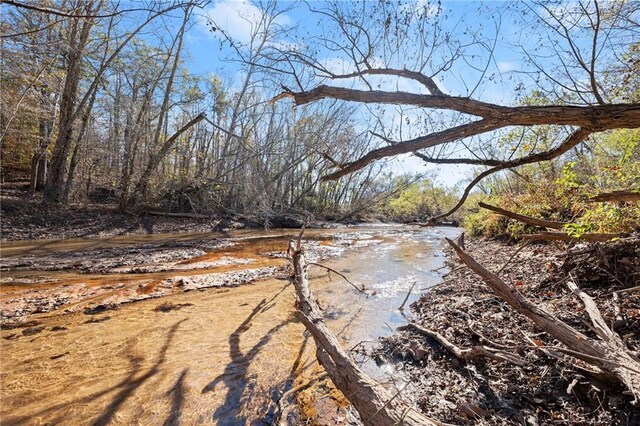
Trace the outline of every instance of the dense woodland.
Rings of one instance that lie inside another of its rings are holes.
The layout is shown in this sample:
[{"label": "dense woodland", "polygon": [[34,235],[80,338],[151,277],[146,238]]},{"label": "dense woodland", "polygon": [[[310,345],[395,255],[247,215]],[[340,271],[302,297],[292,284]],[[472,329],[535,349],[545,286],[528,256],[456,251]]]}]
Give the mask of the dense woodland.
[{"label": "dense woodland", "polygon": [[[424,221],[474,211],[479,198],[525,214],[572,222],[572,233],[629,231],[638,223],[638,204],[587,202],[602,192],[637,190],[640,182],[638,121],[640,46],[637,1],[583,2],[568,6],[552,2],[508,3],[499,11],[478,5],[479,20],[457,17],[441,2],[346,2],[303,4],[267,2],[251,4],[251,34],[242,41],[207,12],[214,1],[131,2],[72,0],[31,3],[8,1],[2,3],[1,104],[2,171],[5,182],[18,171],[29,178],[28,198],[46,203],[111,203],[123,210],[146,209],[205,214],[245,214],[264,219],[286,213],[341,219],[355,215],[401,221]],[[194,75],[189,68],[188,36],[204,26],[217,37],[211,39],[211,49],[226,48],[225,61],[238,69],[233,78],[220,76],[215,69]],[[458,187],[446,188],[428,165],[463,164],[476,167]],[[480,213],[468,217],[471,232],[515,236],[526,229],[508,228]],[[426,163],[423,174],[400,174],[381,160],[401,154],[417,157]],[[325,35],[283,18],[297,7],[306,8]],[[520,61],[514,69],[498,69],[499,50],[508,48]],[[491,92],[500,89],[513,93],[510,99],[493,104]],[[519,40],[503,30],[508,24],[520,28]]]},{"label": "dense woodland", "polygon": [[[330,168],[326,155],[341,160],[364,154],[372,137],[357,132],[352,124],[354,108],[336,103],[292,110],[288,104],[270,103],[269,84],[262,69],[243,62],[241,81],[228,82],[217,76],[214,71],[204,76],[191,75],[185,63],[184,37],[195,24],[197,3],[150,3],[136,10],[127,11],[110,2],[81,1],[54,5],[82,16],[101,16],[93,19],[61,16],[46,11],[3,5],[2,78],[2,170],[17,169],[30,172],[29,194],[48,202],[117,202],[122,209],[151,204],[170,211],[204,213],[246,212],[267,217],[274,211],[314,212],[328,215],[358,207],[362,202],[387,190],[394,184],[373,167],[335,184],[320,185],[318,178]],[[268,41],[278,36],[272,22],[264,21],[254,34],[248,54],[255,58],[263,55]]]}]

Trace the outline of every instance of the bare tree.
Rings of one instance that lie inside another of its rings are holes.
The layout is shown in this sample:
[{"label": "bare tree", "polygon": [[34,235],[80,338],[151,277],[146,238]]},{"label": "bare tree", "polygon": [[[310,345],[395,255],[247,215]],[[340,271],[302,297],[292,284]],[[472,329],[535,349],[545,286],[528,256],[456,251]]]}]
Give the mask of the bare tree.
[{"label": "bare tree", "polygon": [[[342,40],[319,39],[327,52],[337,52],[350,61],[350,69],[340,73],[331,69],[317,56],[297,50],[279,51],[282,74],[299,76],[310,72],[322,81],[359,80],[364,89],[323,84],[308,89],[294,90],[287,88],[273,100],[290,98],[299,106],[327,99],[332,99],[370,105],[395,105],[416,107],[424,111],[427,117],[440,110],[449,114],[447,120],[430,127],[425,134],[402,140],[381,136],[384,146],[371,150],[363,156],[333,165],[338,169],[322,177],[324,181],[336,180],[384,158],[404,154],[415,153],[429,163],[472,164],[490,166],[468,184],[458,205],[439,219],[456,211],[476,184],[491,174],[523,165],[551,160],[588,141],[590,135],[613,129],[640,127],[640,103],[618,103],[602,78],[599,82],[600,71],[629,47],[629,43],[610,46],[615,38],[619,43],[624,34],[634,34],[629,25],[619,25],[623,16],[632,17],[637,15],[636,9],[609,5],[606,11],[595,2],[572,6],[571,14],[542,5],[545,15],[537,17],[548,25],[548,32],[557,33],[567,46],[564,50],[557,44],[552,44],[565,79],[574,79],[571,87],[556,77],[548,63],[542,64],[539,57],[527,55],[534,67],[527,75],[545,74],[547,80],[540,86],[548,93],[557,92],[556,103],[544,105],[505,105],[474,99],[473,95],[489,76],[488,69],[492,62],[497,35],[489,37],[465,27],[464,32],[452,33],[442,23],[446,16],[441,9],[408,9],[402,5],[375,5],[362,2],[351,8],[340,1],[316,12],[331,19]],[[540,125],[562,126],[564,138],[546,150],[533,150],[516,158],[488,158],[481,155],[482,145],[472,141],[489,141],[501,130],[516,128],[530,129]],[[438,81],[462,69],[468,71],[469,78],[462,81],[467,89],[463,96],[448,95]],[[372,79],[381,77],[413,81],[422,87],[422,93],[373,89],[382,83]],[[468,158],[444,158],[440,155],[433,155],[433,148],[461,143],[467,148]],[[591,33],[588,58],[582,53],[584,30]],[[583,84],[580,76],[573,76],[569,63],[582,70],[589,83]],[[605,53],[605,47],[615,47],[611,54]],[[432,23],[431,30],[424,25],[430,19]],[[411,54],[408,50],[419,47],[417,53]],[[405,68],[407,63],[413,63],[414,69]],[[501,25],[496,21],[497,34]],[[577,22],[587,21],[580,27]]]}]

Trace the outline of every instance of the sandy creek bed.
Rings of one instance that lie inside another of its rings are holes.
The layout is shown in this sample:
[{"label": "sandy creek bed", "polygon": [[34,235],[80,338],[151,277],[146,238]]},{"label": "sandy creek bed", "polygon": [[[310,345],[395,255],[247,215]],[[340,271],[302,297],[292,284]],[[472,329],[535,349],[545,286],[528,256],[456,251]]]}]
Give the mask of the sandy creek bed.
[{"label": "sandy creek bed", "polygon": [[[316,374],[314,349],[294,315],[293,290],[288,284],[284,249],[296,231],[245,231],[223,234],[188,234],[117,237],[101,239],[7,243],[2,245],[0,307],[4,326],[1,332],[2,369],[1,376],[2,424],[264,424],[274,408],[273,401],[302,378]],[[440,280],[431,270],[442,266],[441,240],[458,232],[450,228],[428,229],[388,226],[308,231],[306,235],[309,256],[346,275],[357,284],[364,284],[375,296],[364,297],[338,277],[315,267],[311,270],[312,286],[346,349],[370,345],[404,320],[397,309],[414,282],[418,282],[408,303],[424,288]],[[305,399],[304,415],[315,414],[322,425],[346,422],[345,410],[337,410],[341,397],[314,388]],[[369,360],[364,367],[382,381],[395,374],[391,366],[378,367]]]}]

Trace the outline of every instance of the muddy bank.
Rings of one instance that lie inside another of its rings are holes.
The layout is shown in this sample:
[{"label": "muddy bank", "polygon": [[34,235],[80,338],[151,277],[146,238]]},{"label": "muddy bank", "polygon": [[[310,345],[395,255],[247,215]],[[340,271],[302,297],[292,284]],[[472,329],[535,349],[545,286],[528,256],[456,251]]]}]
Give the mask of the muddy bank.
[{"label": "muddy bank", "polygon": [[[41,239],[52,239],[141,234],[204,232],[246,229],[275,228],[298,228],[309,219],[299,215],[283,214],[261,219],[238,215],[196,217],[182,216],[166,216],[144,212],[121,212],[112,206],[96,204],[87,204],[66,206],[56,205],[46,205],[36,201],[30,201],[23,198],[3,196],[0,203],[0,212],[2,223],[0,239],[6,241]],[[309,227],[326,227],[331,225],[321,220],[312,220]]]},{"label": "muddy bank", "polygon": [[[453,356],[435,341],[408,330],[384,340],[377,353],[380,359],[400,361],[400,367],[412,381],[402,395],[413,400],[426,414],[440,420],[457,424],[469,422],[497,425],[535,425],[550,424],[625,425],[640,424],[640,411],[622,385],[599,380],[584,370],[585,364],[559,352],[535,350],[532,346],[553,346],[559,344],[536,328],[528,319],[516,313],[492,292],[473,272],[463,267],[450,250],[447,263],[452,272],[438,285],[412,305],[416,325],[437,331],[461,348],[470,348],[480,344],[494,347],[519,356],[524,361],[523,365],[494,361],[484,358],[473,361],[463,361]],[[587,318],[582,304],[566,286],[566,280],[572,279],[595,300],[605,318],[634,354],[640,355],[640,292],[631,289],[637,285],[640,271],[640,245],[617,243],[599,248],[575,245],[567,255],[568,246],[530,244],[520,251],[499,275],[536,304],[592,338],[596,335],[586,326]],[[498,242],[473,240],[467,242],[467,251],[478,261],[492,271],[499,271],[518,248]]]},{"label": "muddy bank", "polygon": [[[276,232],[259,237],[230,236],[225,238],[215,234],[159,235],[153,239],[124,241],[95,240],[71,241],[67,247],[64,240],[57,242],[62,246],[47,250],[37,246],[3,247],[0,265],[2,290],[0,294],[0,324],[12,326],[29,320],[31,315],[57,311],[64,314],[75,312],[116,309],[121,304],[183,292],[215,287],[232,287],[268,278],[288,279],[285,248],[289,239],[294,237],[295,233]],[[323,237],[307,240],[309,255],[315,259],[326,259],[337,256],[347,249],[379,242],[364,235],[350,234],[350,238],[339,236],[327,240]],[[5,251],[11,255],[4,257]]]}]

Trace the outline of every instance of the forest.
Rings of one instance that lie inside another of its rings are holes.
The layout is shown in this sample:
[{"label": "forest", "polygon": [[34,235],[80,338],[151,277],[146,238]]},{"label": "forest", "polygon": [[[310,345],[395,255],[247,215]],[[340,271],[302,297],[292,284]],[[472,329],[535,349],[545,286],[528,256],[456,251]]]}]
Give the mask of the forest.
[{"label": "forest", "polygon": [[[153,312],[196,309],[198,299],[179,303],[182,292],[239,285],[282,276],[294,283],[287,306],[306,330],[296,369],[311,335],[321,373],[280,379],[279,398],[266,402],[269,424],[327,424],[317,400],[310,415],[303,392],[337,389],[349,403],[344,416],[355,424],[436,424],[440,421],[479,424],[637,424],[640,420],[640,293],[640,2],[632,0],[462,2],[433,0],[382,1],[169,0],[0,0],[0,166],[3,250],[0,270],[8,272],[0,300],[0,320],[8,329],[30,327],[30,319],[64,309],[95,315],[130,302],[167,297]],[[383,340],[377,348],[346,351],[325,308],[312,294],[310,265],[342,278],[368,300],[389,295],[349,275],[359,248],[376,257],[375,244],[405,244],[412,257],[427,236],[441,242],[430,255],[433,269],[402,275],[401,315],[406,321],[389,336],[372,329],[368,333]],[[266,409],[227,382],[228,394],[211,421],[221,424],[244,424]],[[411,386],[382,386],[354,361],[356,354],[402,364]],[[229,337],[231,355],[242,353],[237,342],[255,318],[270,309],[264,298]],[[444,270],[440,282],[418,299],[419,281]],[[270,330],[255,344],[256,354],[274,333],[290,333],[288,320]],[[36,239],[79,239],[77,249],[62,242],[43,249]],[[310,228],[331,229],[359,223],[351,237]],[[56,406],[9,420],[16,425],[33,415],[58,415]],[[73,294],[39,284],[79,285]],[[443,392],[424,382],[426,364]],[[130,234],[148,234],[146,242],[117,240]],[[267,233],[284,228],[297,230],[294,236]],[[228,234],[242,228],[256,229],[256,234]],[[96,235],[115,240],[89,245]],[[218,410],[241,407],[231,418]],[[224,372],[200,393],[214,389]],[[105,410],[100,418],[108,422],[115,413]],[[317,263],[330,258],[341,268]],[[3,337],[16,345],[18,333]],[[509,380],[526,390],[513,392]],[[409,299],[413,314],[402,311]],[[167,419],[179,420],[173,407]]]},{"label": "forest", "polygon": [[[2,73],[2,176],[19,173],[28,181],[27,195],[47,203],[103,203],[117,205],[121,210],[154,208],[170,212],[249,215],[268,226],[269,218],[288,213],[334,219],[358,217],[400,221],[420,221],[451,216],[468,196],[504,197],[512,209],[527,203],[526,194],[558,192],[558,197],[522,208],[524,212],[578,219],[580,229],[628,230],[637,218],[637,210],[606,206],[587,207],[574,200],[638,186],[637,110],[629,106],[638,99],[638,47],[635,24],[636,2],[584,6],[560,20],[561,5],[509,5],[501,16],[491,15],[492,24],[474,29],[471,22],[449,16],[439,3],[359,5],[326,5],[313,12],[340,37],[334,40],[296,26],[285,15],[296,6],[272,2],[239,8],[236,20],[251,24],[241,37],[218,22],[209,2],[151,2],[126,6],[102,0],[45,5],[3,2]],[[190,72],[189,36],[195,32],[217,34],[208,40],[211,49],[225,50],[218,64],[234,70],[231,78],[211,69],[198,73]],[[511,18],[524,28],[545,28],[530,40],[515,41],[499,31]],[[474,95],[498,90],[510,93],[509,108],[474,100]],[[412,156],[415,166],[405,169],[378,160],[403,154]],[[451,173],[453,164],[467,166],[459,181],[444,184],[439,175]],[[507,45],[511,61],[520,60],[521,68],[499,59]],[[402,84],[413,94],[404,95],[388,88]],[[448,94],[439,87],[440,82],[461,88]],[[324,82],[350,82],[331,89]],[[298,107],[277,99],[291,96]],[[374,19],[365,27],[361,21],[368,15]],[[530,48],[546,37],[549,42]],[[468,123],[473,115],[483,119]]]}]

